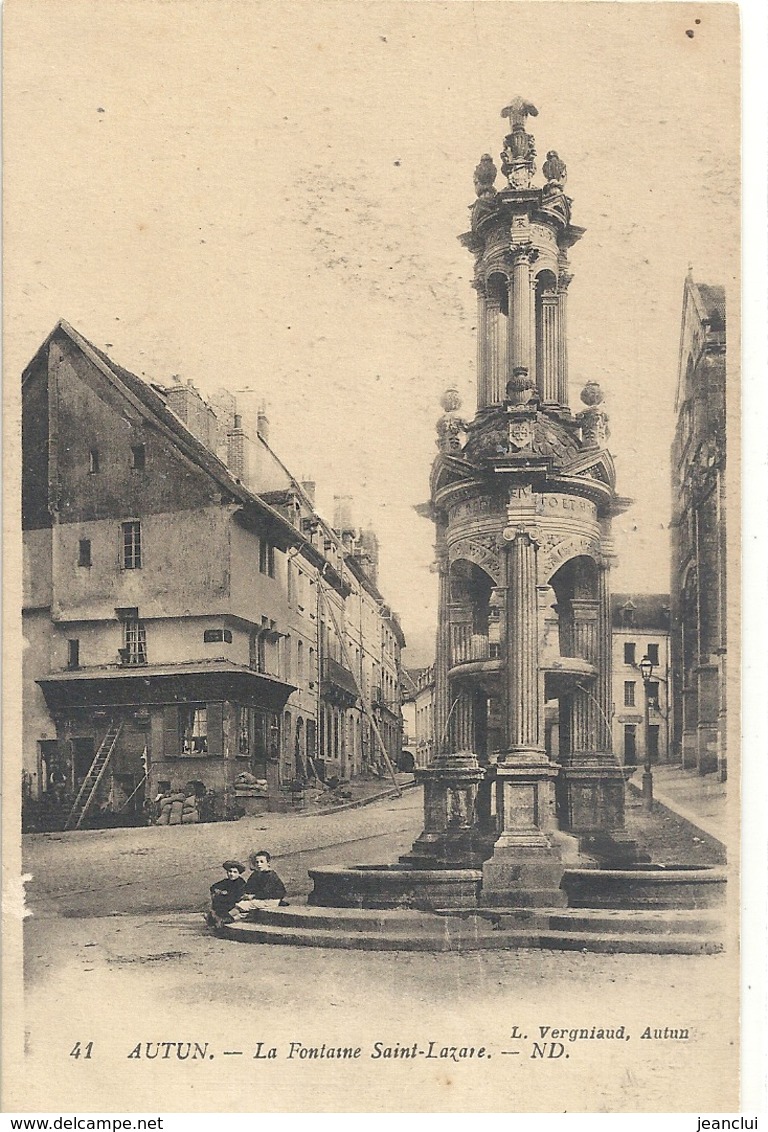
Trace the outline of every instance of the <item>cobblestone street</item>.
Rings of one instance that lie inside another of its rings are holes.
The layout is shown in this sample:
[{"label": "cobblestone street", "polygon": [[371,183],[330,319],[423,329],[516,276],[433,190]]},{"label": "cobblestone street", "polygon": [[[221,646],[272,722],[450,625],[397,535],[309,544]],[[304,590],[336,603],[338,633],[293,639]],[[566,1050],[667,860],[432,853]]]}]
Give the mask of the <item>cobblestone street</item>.
[{"label": "cobblestone street", "polygon": [[[134,1111],[166,1108],[168,1087],[183,1084],[190,1111],[220,1111],[224,1092],[232,1109],[358,1111],[364,1094],[368,1111],[392,1110],[395,1081],[400,1111],[440,1110],[505,1111],[705,1111],[730,1079],[736,1104],[736,1011],[723,1015],[724,986],[737,975],[730,955],[694,957],[560,953],[530,950],[439,955],[239,945],[210,935],[199,912],[221,858],[263,843],[273,849],[291,897],[307,891],[306,869],[320,863],[393,860],[408,847],[421,826],[420,790],[361,809],[324,817],[274,816],[208,826],[118,831],[26,838],[31,916],[26,923],[26,1107],[84,1108]],[[555,1041],[539,1027],[617,1030],[623,1024],[627,1036]],[[399,1059],[375,1053],[415,1045],[424,1051],[456,1048],[456,1057]],[[362,1050],[354,1060],[303,1057],[299,1047],[321,1050],[322,1045]],[[641,1039],[644,1028],[686,1032],[685,1037]],[[205,1049],[205,1057],[178,1060],[188,1041]],[[93,1041],[91,1059],[70,1057],[75,1044]],[[484,1057],[459,1058],[461,1048],[482,1048]]]}]

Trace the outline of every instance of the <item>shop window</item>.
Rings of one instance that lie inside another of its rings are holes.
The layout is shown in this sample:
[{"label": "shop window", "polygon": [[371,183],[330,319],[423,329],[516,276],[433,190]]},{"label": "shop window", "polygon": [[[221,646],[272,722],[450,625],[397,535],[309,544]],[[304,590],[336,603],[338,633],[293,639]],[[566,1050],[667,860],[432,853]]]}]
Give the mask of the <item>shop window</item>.
[{"label": "shop window", "polygon": [[91,539],[79,539],[79,548],[78,565],[84,567],[89,567],[92,565],[91,550]]},{"label": "shop window", "polygon": [[199,755],[208,753],[207,708],[206,704],[189,704],[180,706],[179,714],[180,734],[180,750],[182,755]]},{"label": "shop window", "polygon": [[624,706],[630,707],[635,705],[635,681],[624,681]]},{"label": "shop window", "polygon": [[636,662],[636,646],[635,642],[624,642],[624,664],[634,666]]},{"label": "shop window", "polygon": [[122,539],[121,561],[124,569],[141,569],[142,563],[141,525],[138,521],[121,523]]},{"label": "shop window", "polygon": [[131,446],[131,456],[130,465],[131,469],[139,471],[145,470],[146,462],[146,451],[144,443]]},{"label": "shop window", "polygon": [[653,666],[659,666],[659,647],[658,643],[649,643],[646,648],[646,656]]}]

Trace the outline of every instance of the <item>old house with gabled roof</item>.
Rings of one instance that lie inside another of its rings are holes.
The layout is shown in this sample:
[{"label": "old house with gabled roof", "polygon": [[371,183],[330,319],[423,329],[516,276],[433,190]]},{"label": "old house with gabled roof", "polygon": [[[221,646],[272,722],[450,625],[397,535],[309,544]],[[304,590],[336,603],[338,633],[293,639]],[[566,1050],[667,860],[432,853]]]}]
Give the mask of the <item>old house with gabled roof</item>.
[{"label": "old house with gabled roof", "polygon": [[[360,771],[363,761],[351,759],[344,729],[335,748],[318,738],[319,694],[324,672],[317,603],[336,606],[338,632],[345,634],[346,600],[360,584],[345,564],[346,550],[330,526],[319,538],[302,519],[258,494],[247,468],[247,445],[270,451],[263,437],[249,442],[239,418],[217,413],[189,388],[153,386],[117,364],[62,320],[44,342],[23,373],[22,517],[24,554],[23,754],[25,798],[65,808],[70,829],[106,810],[118,821],[144,820],[147,805],[157,794],[176,789],[205,797],[209,817],[235,814],[246,797],[274,807],[297,779],[323,775],[325,756],[330,770]],[[299,561],[315,586],[315,610],[307,599],[305,635],[293,633],[297,602],[289,577]],[[381,631],[383,598],[374,607]],[[357,685],[350,677],[349,695],[357,701]],[[272,459],[272,484],[280,482]],[[304,495],[305,519],[312,501]]]}]

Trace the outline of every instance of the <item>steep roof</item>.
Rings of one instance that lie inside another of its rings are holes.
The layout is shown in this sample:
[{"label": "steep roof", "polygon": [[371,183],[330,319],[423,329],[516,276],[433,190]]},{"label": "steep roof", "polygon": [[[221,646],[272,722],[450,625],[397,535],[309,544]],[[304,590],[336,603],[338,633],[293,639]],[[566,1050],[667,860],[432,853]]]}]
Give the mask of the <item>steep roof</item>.
[{"label": "steep roof", "polygon": [[716,331],[724,331],[726,324],[726,310],[725,287],[717,285],[698,283],[696,285],[709,321],[711,330]]},{"label": "steep roof", "polygon": [[[656,631],[668,631],[670,626],[670,593],[616,593],[611,596],[612,624],[614,628]],[[625,613],[632,613],[632,623],[628,625]]]},{"label": "steep roof", "polygon": [[217,456],[190,432],[179,418],[169,409],[162,396],[148,383],[111,359],[63,319],[56,324],[22,374],[22,386],[39,358],[58,334],[63,334],[82,352],[117,389],[147,415],[172,438],[186,456],[212,477],[228,496],[259,516],[278,546],[284,548],[301,543],[303,539],[277,511],[243,485]]}]

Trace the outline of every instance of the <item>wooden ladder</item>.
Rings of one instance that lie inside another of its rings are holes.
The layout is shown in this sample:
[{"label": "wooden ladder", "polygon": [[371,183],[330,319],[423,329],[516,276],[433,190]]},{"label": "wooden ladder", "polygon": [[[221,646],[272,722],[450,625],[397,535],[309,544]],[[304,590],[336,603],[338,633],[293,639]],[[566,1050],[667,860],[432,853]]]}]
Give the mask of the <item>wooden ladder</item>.
[{"label": "wooden ladder", "polygon": [[94,801],[100,784],[110,759],[114,751],[123,728],[123,719],[116,722],[112,720],[83,782],[64,826],[65,831],[79,829]]}]

